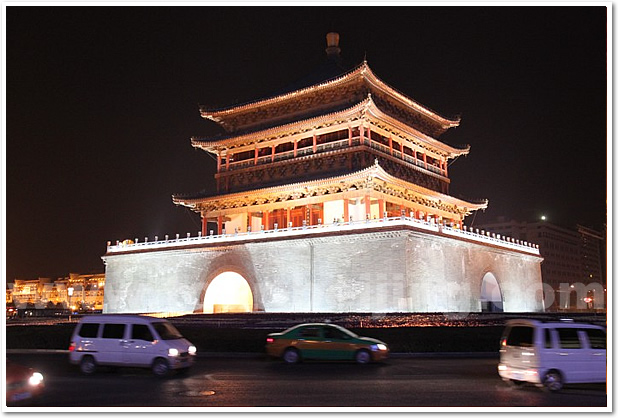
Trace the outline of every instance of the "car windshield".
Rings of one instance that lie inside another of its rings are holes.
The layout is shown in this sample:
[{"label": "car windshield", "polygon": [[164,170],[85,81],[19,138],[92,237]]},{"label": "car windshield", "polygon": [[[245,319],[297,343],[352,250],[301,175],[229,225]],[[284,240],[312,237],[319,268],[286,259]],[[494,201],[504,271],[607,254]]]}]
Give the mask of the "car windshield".
[{"label": "car windshield", "polygon": [[152,324],[154,328],[161,338],[163,340],[168,340],[179,339],[183,338],[179,331],[171,324],[167,322],[156,322]]}]

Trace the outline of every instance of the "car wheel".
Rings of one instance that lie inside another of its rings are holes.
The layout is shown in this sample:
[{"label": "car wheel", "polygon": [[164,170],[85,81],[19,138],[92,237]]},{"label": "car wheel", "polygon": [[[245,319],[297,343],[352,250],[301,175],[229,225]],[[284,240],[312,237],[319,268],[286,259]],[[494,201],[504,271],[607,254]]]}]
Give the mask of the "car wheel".
[{"label": "car wheel", "polygon": [[162,358],[157,358],[153,363],[152,367],[152,371],[155,376],[159,377],[163,377],[167,376],[170,370],[170,368],[169,364],[167,360]]},{"label": "car wheel", "polygon": [[369,351],[363,349],[356,352],[355,357],[355,361],[359,364],[365,364],[370,363],[372,359]]},{"label": "car wheel", "polygon": [[80,362],[80,371],[85,375],[91,375],[95,373],[96,371],[97,366],[95,361],[93,357],[91,356],[84,356]]},{"label": "car wheel", "polygon": [[291,364],[298,363],[300,360],[300,355],[297,349],[293,348],[287,348],[283,354],[283,359],[286,363]]},{"label": "car wheel", "polygon": [[556,392],[562,389],[563,385],[563,380],[562,376],[560,372],[556,370],[549,370],[545,375],[543,379],[543,386],[548,390],[552,392]]}]

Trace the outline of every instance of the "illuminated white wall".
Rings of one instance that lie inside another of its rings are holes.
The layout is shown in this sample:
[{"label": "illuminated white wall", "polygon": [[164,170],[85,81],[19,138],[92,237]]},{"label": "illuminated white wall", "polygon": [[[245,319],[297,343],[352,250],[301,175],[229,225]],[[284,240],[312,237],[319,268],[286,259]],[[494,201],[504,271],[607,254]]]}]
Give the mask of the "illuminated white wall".
[{"label": "illuminated white wall", "polygon": [[[200,244],[188,249],[172,249],[108,255],[104,257],[106,264],[106,284],[104,313],[134,312],[203,312],[209,310],[208,286],[223,272],[233,272],[242,276],[250,289],[253,311],[284,312],[481,312],[482,282],[487,273],[491,273],[500,289],[506,312],[527,312],[542,311],[541,258],[509,249],[410,230],[371,232],[243,243]],[[245,287],[244,295],[235,300],[248,299]]]},{"label": "illuminated white wall", "polygon": [[251,224],[250,222],[251,227],[251,230],[255,232],[260,230],[262,225],[262,217],[254,216],[252,214],[251,219]]},{"label": "illuminated white wall", "polygon": [[344,204],[343,200],[337,200],[335,201],[324,202],[324,221],[323,219],[324,224],[331,224],[336,219],[343,223],[344,213]]},{"label": "illuminated white wall", "polygon": [[231,234],[235,232],[235,231],[240,232],[246,232],[247,220],[247,213],[242,213],[240,214],[230,215],[230,220],[225,222],[225,226],[226,234]]},{"label": "illuminated white wall", "polygon": [[358,221],[366,219],[366,210],[364,202],[362,198],[357,198],[349,201],[349,214],[353,221]]}]

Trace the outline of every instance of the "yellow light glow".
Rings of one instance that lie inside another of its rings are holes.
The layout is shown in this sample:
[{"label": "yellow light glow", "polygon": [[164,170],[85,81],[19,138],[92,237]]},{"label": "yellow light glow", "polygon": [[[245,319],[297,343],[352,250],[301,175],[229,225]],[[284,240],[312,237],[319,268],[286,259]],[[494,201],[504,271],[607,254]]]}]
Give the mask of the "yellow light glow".
[{"label": "yellow light glow", "polygon": [[204,299],[203,308],[205,313],[242,312],[251,312],[253,309],[253,296],[249,285],[245,279],[239,274],[234,272],[224,272],[215,278],[208,287]]}]

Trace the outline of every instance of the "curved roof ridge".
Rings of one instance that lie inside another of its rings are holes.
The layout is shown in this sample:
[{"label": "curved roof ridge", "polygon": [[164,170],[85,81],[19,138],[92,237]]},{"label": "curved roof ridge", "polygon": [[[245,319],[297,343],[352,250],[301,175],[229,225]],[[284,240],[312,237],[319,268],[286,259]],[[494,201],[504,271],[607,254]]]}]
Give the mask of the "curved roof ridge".
[{"label": "curved roof ridge", "polygon": [[366,65],[366,61],[349,70],[344,72],[338,76],[325,80],[316,84],[288,92],[277,94],[263,98],[256,99],[239,104],[215,109],[207,109],[203,106],[200,106],[201,115],[208,114],[229,113],[233,110],[240,110],[254,104],[265,103],[290,96],[301,94],[308,90],[321,87],[328,84],[333,84],[355,72]]},{"label": "curved roof ridge", "polygon": [[192,137],[191,142],[195,148],[195,144],[200,143],[204,145],[220,143],[227,140],[236,139],[240,142],[244,138],[254,136],[256,135],[265,136],[270,132],[275,132],[296,126],[300,126],[317,122],[323,119],[329,119],[333,116],[338,115],[353,114],[356,112],[361,112],[365,109],[367,102],[371,100],[369,97],[359,102],[358,102],[350,107],[340,110],[333,111],[329,113],[323,114],[306,119],[290,122],[283,125],[279,125],[256,131],[237,135],[232,134],[225,138],[218,139],[213,141],[207,141]]},{"label": "curved roof ridge", "polygon": [[[318,185],[321,183],[336,181],[341,178],[346,177],[355,177],[362,173],[375,170],[377,163],[377,158],[376,163],[369,167],[342,175],[340,174],[335,176],[305,181],[301,181],[282,185],[265,187],[246,191],[235,192],[224,195],[218,195],[190,198],[184,199],[185,202],[192,201],[198,202],[204,199],[227,198],[227,199],[245,196],[251,194],[263,193],[267,191],[285,191],[289,189],[293,190],[297,190],[299,186],[308,187]],[[178,201],[178,199],[182,198],[182,195],[178,194],[171,195],[175,203],[178,204],[183,203]]]},{"label": "curved roof ridge", "polygon": [[199,106],[202,117],[217,122],[221,121],[218,116],[240,112],[254,105],[260,104],[267,105],[279,100],[284,100],[292,97],[301,95],[313,89],[319,89],[323,88],[347,81],[355,76],[359,75],[378,89],[384,92],[392,95],[402,102],[426,116],[435,120],[442,124],[447,128],[459,126],[460,118],[453,119],[443,116],[426,106],[421,104],[398,90],[392,87],[378,77],[369,66],[366,60],[354,68],[334,78],[328,79],[313,85],[289,92],[260,99],[255,100],[241,104],[218,109],[207,109],[203,106]]},{"label": "curved roof ridge", "polygon": [[367,106],[366,109],[377,118],[384,120],[395,127],[409,134],[425,141],[437,148],[447,148],[451,153],[467,154],[470,149],[470,145],[468,144],[463,148],[459,148],[445,143],[424,133],[410,125],[400,121],[386,113],[382,110],[378,104],[371,99],[372,107]]},{"label": "curved roof ridge", "polygon": [[172,195],[173,203],[190,207],[192,203],[198,203],[205,200],[230,199],[245,197],[251,194],[278,193],[293,190],[297,190],[301,187],[305,188],[318,187],[322,185],[339,182],[347,180],[356,180],[364,178],[377,177],[393,184],[422,194],[428,198],[435,199],[455,204],[464,204],[471,209],[475,210],[487,208],[488,201],[486,200],[482,203],[476,203],[470,202],[436,191],[429,189],[393,176],[384,170],[376,157],[374,164],[366,168],[348,173],[320,179],[298,182],[277,186],[266,187],[249,191],[231,193],[226,195],[220,195],[196,197],[192,198],[182,198],[182,195]]},{"label": "curved roof ridge", "polygon": [[[405,103],[415,108],[415,109],[429,117],[441,119],[447,123],[448,127],[454,127],[459,125],[460,118],[452,119],[442,115],[425,105],[423,105],[385,82],[375,74],[367,64],[366,66],[366,70],[364,68],[361,72],[365,79],[381,90],[387,92],[389,92]],[[367,71],[371,78],[364,75]]]},{"label": "curved roof ridge", "polygon": [[310,118],[292,122],[240,135],[230,135],[226,137],[208,141],[203,139],[192,137],[191,142],[192,146],[196,148],[204,148],[216,145],[229,140],[232,143],[241,142],[246,139],[256,135],[263,136],[267,136],[276,132],[298,126],[315,124],[324,120],[330,120],[335,116],[345,116],[349,117],[357,113],[364,116],[368,110],[376,118],[388,119],[388,122],[410,135],[427,142],[437,148],[442,148],[449,152],[459,155],[465,154],[469,152],[470,146],[468,145],[464,148],[458,148],[442,142],[425,134],[409,125],[399,121],[385,113],[373,99],[370,92],[366,98],[347,108]]}]

